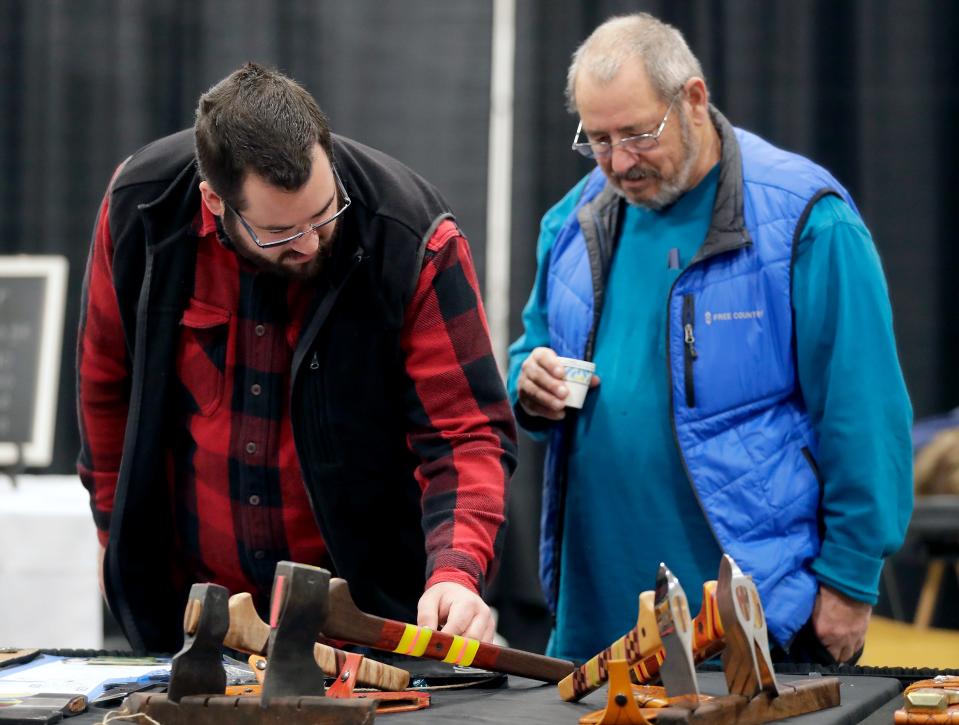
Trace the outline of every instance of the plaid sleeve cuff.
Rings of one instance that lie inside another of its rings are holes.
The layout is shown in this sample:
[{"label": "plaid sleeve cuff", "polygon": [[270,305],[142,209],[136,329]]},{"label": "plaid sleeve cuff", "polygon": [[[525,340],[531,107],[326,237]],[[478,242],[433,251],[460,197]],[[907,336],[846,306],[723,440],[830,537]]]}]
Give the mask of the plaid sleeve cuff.
[{"label": "plaid sleeve cuff", "polygon": [[480,568],[472,558],[460,552],[452,551],[447,551],[436,556],[431,562],[434,566],[428,574],[426,589],[440,582],[455,582],[482,596],[485,588],[485,578]]}]

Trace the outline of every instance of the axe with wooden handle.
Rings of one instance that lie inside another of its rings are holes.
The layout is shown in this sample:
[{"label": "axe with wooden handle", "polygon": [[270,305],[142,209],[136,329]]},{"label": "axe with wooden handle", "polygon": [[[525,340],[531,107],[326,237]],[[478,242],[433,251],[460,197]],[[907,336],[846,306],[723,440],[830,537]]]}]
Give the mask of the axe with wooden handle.
[{"label": "axe with wooden handle", "polygon": [[[270,634],[270,626],[260,618],[254,606],[251,593],[239,593],[229,597],[229,628],[223,641],[224,646],[250,654],[265,654]],[[406,670],[368,659],[363,657],[358,668],[356,681],[362,685],[390,691],[400,691],[408,688],[410,676]],[[314,645],[313,654],[317,664],[326,675],[336,677],[341,673],[348,653],[318,642]]]},{"label": "axe with wooden handle", "polygon": [[[567,701],[576,701],[599,688],[608,680],[607,662],[616,659],[624,659],[630,665],[637,680],[641,683],[653,682],[658,676],[666,655],[659,637],[655,611],[656,596],[654,591],[646,591],[639,596],[639,611],[636,627],[604,650],[579,667],[559,684],[560,697]],[[722,651],[724,634],[715,599],[717,581],[709,581],[703,584],[703,595],[700,613],[692,620],[692,639],[693,659],[697,663],[708,659]]]},{"label": "axe with wooden handle", "polygon": [[329,614],[322,628],[323,634],[327,637],[346,641],[382,650],[443,661],[455,665],[472,666],[548,682],[557,682],[574,670],[572,662],[482,642],[457,635],[451,635],[426,628],[382,618],[362,612],[353,601],[346,580],[335,578],[329,581]]}]

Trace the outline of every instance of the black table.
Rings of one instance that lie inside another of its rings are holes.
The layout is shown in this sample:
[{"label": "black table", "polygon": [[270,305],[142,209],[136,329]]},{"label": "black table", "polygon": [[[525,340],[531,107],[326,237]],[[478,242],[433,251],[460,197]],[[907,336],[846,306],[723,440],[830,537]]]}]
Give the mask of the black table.
[{"label": "black table", "polygon": [[[605,707],[608,688],[604,687],[576,703],[567,703],[560,700],[555,686],[510,676],[508,686],[495,689],[470,689],[433,691],[431,707],[415,712],[377,715],[376,721],[390,725],[464,722],[477,724],[522,723],[526,725],[575,725],[583,714]],[[835,725],[867,722],[875,712],[880,719],[871,722],[891,723],[893,710],[899,706],[901,689],[898,680],[892,678],[840,676],[841,703],[839,707],[789,719],[792,725]],[[722,672],[702,672],[700,676],[701,689],[707,694],[720,695],[726,692]],[[100,722],[107,711],[100,710],[65,720],[65,725],[87,725]],[[804,677],[793,675],[777,675],[781,682],[795,681]]]}]

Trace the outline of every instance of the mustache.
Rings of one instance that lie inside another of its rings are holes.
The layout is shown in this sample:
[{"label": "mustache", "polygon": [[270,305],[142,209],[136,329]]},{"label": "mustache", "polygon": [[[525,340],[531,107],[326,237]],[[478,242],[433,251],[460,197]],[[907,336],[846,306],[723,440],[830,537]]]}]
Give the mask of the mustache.
[{"label": "mustache", "polygon": [[639,165],[635,165],[626,171],[621,173],[614,174],[614,179],[619,182],[626,181],[634,181],[646,179],[655,179],[660,180],[664,177],[660,172],[653,168],[643,167]]}]

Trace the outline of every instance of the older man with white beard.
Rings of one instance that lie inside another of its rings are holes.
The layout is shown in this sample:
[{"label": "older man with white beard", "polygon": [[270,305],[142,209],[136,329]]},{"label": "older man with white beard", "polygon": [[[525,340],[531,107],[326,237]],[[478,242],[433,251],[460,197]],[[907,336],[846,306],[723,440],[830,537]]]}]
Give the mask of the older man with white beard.
[{"label": "older man with white beard", "polygon": [[[701,582],[715,577],[722,552],[730,554],[759,586],[777,659],[806,662],[854,662],[862,647],[883,560],[900,546],[911,510],[911,408],[897,357],[887,290],[876,248],[849,194],[824,168],[732,126],[710,103],[702,69],[678,31],[645,14],[610,19],[576,50],[568,74],[569,109],[580,117],[572,148],[598,164],[542,220],[535,285],[523,315],[525,334],[511,346],[510,391],[519,422],[535,437],[549,440],[544,485],[540,574],[555,621],[549,652],[581,661],[608,645],[635,624],[637,593],[653,587],[658,564],[664,560],[683,582],[695,611]],[[564,407],[568,391],[557,356],[593,360],[597,373],[581,410]]]}]

